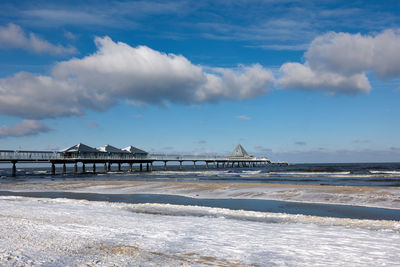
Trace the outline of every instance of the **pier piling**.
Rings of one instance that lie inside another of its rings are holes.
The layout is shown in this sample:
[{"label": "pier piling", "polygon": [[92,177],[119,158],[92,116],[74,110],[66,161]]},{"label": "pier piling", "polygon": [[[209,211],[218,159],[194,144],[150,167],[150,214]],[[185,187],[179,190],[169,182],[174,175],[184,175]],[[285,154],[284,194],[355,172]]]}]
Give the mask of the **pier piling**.
[{"label": "pier piling", "polygon": [[51,165],[51,175],[55,175],[55,165],[53,162]]},{"label": "pier piling", "polygon": [[16,163],[14,160],[12,163],[12,171],[11,176],[14,177],[16,176]]}]

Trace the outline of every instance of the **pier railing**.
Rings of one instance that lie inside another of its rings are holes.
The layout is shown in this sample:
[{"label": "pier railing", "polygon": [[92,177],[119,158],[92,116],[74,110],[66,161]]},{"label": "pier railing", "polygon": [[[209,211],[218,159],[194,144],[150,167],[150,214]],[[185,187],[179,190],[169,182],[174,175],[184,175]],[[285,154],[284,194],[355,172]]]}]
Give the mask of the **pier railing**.
[{"label": "pier railing", "polygon": [[38,160],[43,160],[43,161],[47,160],[60,159],[61,157],[60,153],[58,152],[46,151],[20,151],[4,150],[0,150],[0,159],[3,160],[31,160],[29,161]]},{"label": "pier railing", "polygon": [[264,161],[268,159],[264,158],[258,158],[252,157],[236,158],[214,155],[198,155],[176,154],[149,154],[143,158],[143,156],[137,157],[133,154],[113,154],[103,153],[83,154],[75,156],[65,156],[63,153],[55,151],[22,151],[0,150],[0,160],[7,161],[14,161],[12,160],[21,161],[47,161],[63,159],[74,159],[97,160],[137,160],[160,161],[236,161],[234,160],[243,161]]}]

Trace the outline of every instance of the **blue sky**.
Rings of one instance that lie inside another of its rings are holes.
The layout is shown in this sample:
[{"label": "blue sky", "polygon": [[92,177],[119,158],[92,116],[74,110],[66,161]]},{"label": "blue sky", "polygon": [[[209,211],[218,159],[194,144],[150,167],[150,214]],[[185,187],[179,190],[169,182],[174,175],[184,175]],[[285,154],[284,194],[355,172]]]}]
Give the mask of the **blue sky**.
[{"label": "blue sky", "polygon": [[96,147],[106,144],[122,147],[133,145],[149,151],[172,153],[227,154],[240,142],[251,154],[293,162],[375,162],[400,160],[400,20],[400,3],[396,1],[327,1],[267,0],[226,1],[34,1],[1,1],[0,6],[0,149],[61,149],[80,142]]}]

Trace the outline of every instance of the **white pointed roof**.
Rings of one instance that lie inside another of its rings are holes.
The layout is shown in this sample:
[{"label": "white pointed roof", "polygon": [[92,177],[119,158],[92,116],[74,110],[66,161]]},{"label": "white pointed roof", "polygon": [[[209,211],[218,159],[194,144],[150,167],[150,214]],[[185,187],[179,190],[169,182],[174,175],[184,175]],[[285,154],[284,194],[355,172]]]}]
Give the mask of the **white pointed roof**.
[{"label": "white pointed roof", "polygon": [[127,147],[122,149],[125,151],[127,151],[133,154],[148,154],[147,152],[133,146],[129,146]]},{"label": "white pointed roof", "polygon": [[231,155],[231,157],[250,157],[248,153],[246,151],[241,145],[242,144],[238,144],[234,150]]},{"label": "white pointed roof", "polygon": [[65,149],[60,151],[63,152],[80,152],[89,153],[93,153],[100,152],[96,149],[81,143],[78,144],[73,146]]},{"label": "white pointed roof", "polygon": [[102,146],[98,148],[97,149],[102,152],[119,153],[127,153],[127,151],[123,150],[120,149],[113,146],[107,144],[107,145]]}]

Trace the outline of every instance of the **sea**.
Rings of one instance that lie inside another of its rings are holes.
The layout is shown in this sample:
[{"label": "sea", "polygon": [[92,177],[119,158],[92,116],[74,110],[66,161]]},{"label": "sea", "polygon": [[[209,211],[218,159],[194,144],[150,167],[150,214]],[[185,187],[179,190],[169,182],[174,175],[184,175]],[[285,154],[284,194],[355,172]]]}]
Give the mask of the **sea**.
[{"label": "sea", "polygon": [[[309,164],[269,165],[265,167],[241,168],[221,168],[185,165],[182,171],[178,166],[155,166],[153,172],[139,172],[137,165],[133,172],[128,172],[128,166],[122,166],[122,171],[113,170],[107,173],[92,173],[90,166],[86,166],[87,173],[73,174],[72,168],[68,168],[65,176],[59,168],[55,176],[50,175],[50,166],[17,165],[17,177],[11,177],[9,165],[0,165],[0,262],[0,266],[350,266],[400,266],[400,163],[329,163],[325,164]],[[103,170],[99,164],[97,171]]]}]

